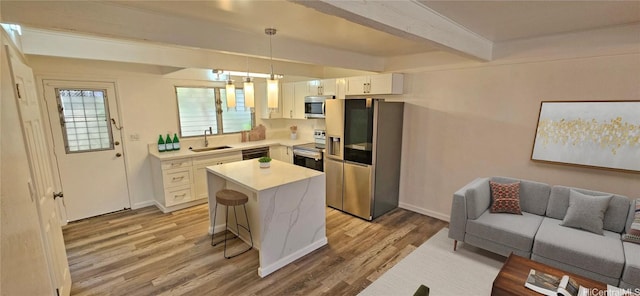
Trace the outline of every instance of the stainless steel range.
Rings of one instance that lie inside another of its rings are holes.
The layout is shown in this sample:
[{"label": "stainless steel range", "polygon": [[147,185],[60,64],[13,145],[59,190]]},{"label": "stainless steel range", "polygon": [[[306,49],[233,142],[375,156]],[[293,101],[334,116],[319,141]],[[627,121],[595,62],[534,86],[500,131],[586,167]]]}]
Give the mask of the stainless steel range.
[{"label": "stainless steel range", "polygon": [[325,146],[325,130],[314,130],[314,142],[305,144],[297,145],[293,145],[293,152],[294,164],[302,166],[320,171],[324,171],[323,158],[323,154]]}]

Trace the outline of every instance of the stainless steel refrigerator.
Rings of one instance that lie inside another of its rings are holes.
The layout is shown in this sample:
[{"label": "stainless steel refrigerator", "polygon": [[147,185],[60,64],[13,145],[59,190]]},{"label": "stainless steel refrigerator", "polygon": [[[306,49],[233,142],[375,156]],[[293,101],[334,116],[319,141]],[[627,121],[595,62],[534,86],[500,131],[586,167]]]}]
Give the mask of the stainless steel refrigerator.
[{"label": "stainless steel refrigerator", "polygon": [[404,104],[400,102],[386,102],[380,99],[350,99],[342,100],[334,99],[325,101],[326,115],[326,142],[325,165],[327,205],[367,220],[372,220],[398,206],[401,146],[402,142],[403,109]]}]

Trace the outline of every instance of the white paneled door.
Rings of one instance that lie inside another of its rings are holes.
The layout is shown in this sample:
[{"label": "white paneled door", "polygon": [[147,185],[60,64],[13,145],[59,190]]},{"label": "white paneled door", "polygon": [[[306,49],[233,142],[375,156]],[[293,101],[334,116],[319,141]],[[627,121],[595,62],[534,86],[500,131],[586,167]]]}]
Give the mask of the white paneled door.
[{"label": "white paneled door", "polygon": [[55,206],[55,183],[52,162],[49,155],[42,116],[36,92],[33,71],[18,58],[14,56],[8,51],[17,102],[32,176],[33,183],[29,187],[33,196],[37,196],[37,207],[49,271],[53,285],[59,295],[70,295],[71,279],[61,226],[61,222]]},{"label": "white paneled door", "polygon": [[53,140],[55,157],[58,165],[60,180],[63,188],[68,220],[72,221],[130,208],[121,132],[122,128],[119,117],[114,83],[52,80],[45,80],[43,82],[45,99]]}]

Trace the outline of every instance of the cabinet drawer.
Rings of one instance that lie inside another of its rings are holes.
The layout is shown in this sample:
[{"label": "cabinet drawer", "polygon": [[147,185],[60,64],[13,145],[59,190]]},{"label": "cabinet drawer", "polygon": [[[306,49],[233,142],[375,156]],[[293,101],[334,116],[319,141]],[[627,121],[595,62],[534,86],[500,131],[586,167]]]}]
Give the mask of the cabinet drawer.
[{"label": "cabinet drawer", "polygon": [[222,163],[237,161],[242,161],[242,153],[238,151],[238,152],[225,153],[208,156],[204,156],[198,157],[193,158],[193,166],[199,166],[205,163],[207,166]]},{"label": "cabinet drawer", "polygon": [[169,188],[173,187],[187,185],[188,187],[191,183],[191,169],[189,166],[188,168],[174,169],[163,171],[163,183],[165,188]]},{"label": "cabinet drawer", "polygon": [[162,161],[161,166],[163,170],[181,168],[187,167],[191,167],[192,163],[191,159],[190,158],[188,159],[180,159],[168,161]]},{"label": "cabinet drawer", "polygon": [[191,187],[181,187],[181,188],[165,190],[165,202],[167,207],[187,202],[193,200],[191,191]]}]

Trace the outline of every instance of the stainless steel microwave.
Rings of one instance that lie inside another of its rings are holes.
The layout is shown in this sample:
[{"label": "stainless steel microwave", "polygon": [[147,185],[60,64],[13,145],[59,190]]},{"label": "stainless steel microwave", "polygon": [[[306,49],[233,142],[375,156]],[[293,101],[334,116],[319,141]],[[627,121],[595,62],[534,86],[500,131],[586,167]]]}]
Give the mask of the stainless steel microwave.
[{"label": "stainless steel microwave", "polygon": [[325,118],[325,101],[329,99],[335,99],[335,96],[329,95],[323,96],[305,96],[305,118]]}]

